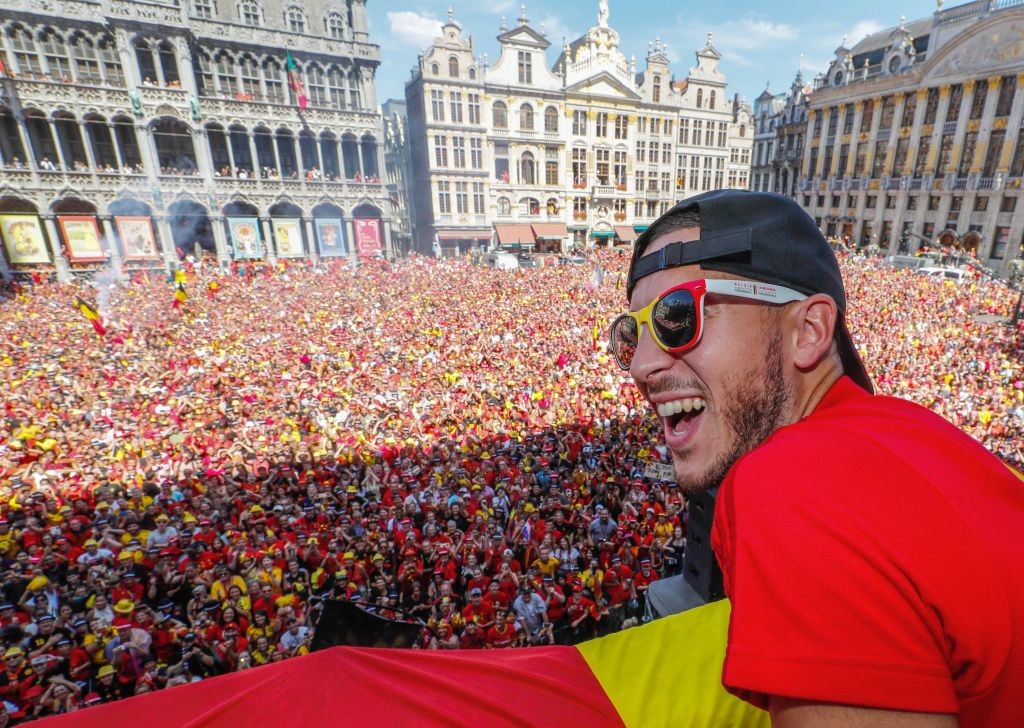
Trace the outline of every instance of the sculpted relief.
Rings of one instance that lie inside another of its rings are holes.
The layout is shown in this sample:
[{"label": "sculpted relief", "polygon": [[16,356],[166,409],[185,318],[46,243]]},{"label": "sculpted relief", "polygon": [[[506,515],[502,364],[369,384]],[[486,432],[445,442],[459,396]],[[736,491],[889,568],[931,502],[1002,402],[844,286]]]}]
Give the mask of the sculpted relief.
[{"label": "sculpted relief", "polygon": [[931,76],[947,76],[971,73],[985,73],[990,74],[993,69],[1003,66],[1012,66],[1019,67],[1024,61],[1024,21],[1020,20],[991,27],[972,35],[964,42],[951,49],[949,54],[943,58],[929,74]]}]

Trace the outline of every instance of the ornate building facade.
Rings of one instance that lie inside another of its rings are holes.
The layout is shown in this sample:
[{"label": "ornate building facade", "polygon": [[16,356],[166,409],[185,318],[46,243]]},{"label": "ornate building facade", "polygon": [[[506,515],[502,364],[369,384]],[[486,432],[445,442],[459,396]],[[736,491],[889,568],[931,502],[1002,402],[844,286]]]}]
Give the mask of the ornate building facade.
[{"label": "ornate building facade", "polygon": [[546,57],[550,44],[542,29],[531,26],[524,9],[511,29],[502,20],[499,58],[491,65],[476,55],[473,45],[451,13],[435,43],[421,57],[406,88],[415,209],[414,247],[427,252],[434,246],[450,254],[494,243],[526,246],[542,252],[564,252],[576,246],[633,242],[637,233],[681,198],[710,188],[748,186],[753,130],[749,106],[726,95],[726,81],[718,66],[720,56],[710,41],[697,52],[697,64],[682,81],[673,80],[666,49],[658,40],[649,47],[642,71],[620,51],[620,35],[609,26],[607,2],[599,3],[598,22],[585,35],[565,45],[552,66]]},{"label": "ornate building facade", "polygon": [[116,269],[175,264],[179,255],[202,247],[220,260],[353,254],[358,242],[368,252],[391,243],[388,197],[382,178],[382,125],[373,85],[380,50],[368,37],[365,0],[89,0],[8,0],[0,32],[0,225],[5,241],[2,264],[7,271],[52,266],[60,277],[110,264]]},{"label": "ornate building facade", "polygon": [[795,198],[804,150],[808,105],[812,87],[804,84],[802,70],[796,76],[787,93],[774,95],[766,89],[754,102],[754,120],[755,130],[751,184],[753,190],[774,192]]},{"label": "ornate building facade", "polygon": [[1024,215],[1019,214],[1024,176],[1024,42],[1024,3],[1019,0],[981,0],[935,12],[932,16],[875,33],[848,49],[844,41],[826,73],[817,79],[809,104],[806,150],[802,160],[798,198],[827,234],[844,237],[853,245],[876,245],[891,252],[915,250],[926,240],[964,248],[994,270],[1006,272],[1024,244]]}]

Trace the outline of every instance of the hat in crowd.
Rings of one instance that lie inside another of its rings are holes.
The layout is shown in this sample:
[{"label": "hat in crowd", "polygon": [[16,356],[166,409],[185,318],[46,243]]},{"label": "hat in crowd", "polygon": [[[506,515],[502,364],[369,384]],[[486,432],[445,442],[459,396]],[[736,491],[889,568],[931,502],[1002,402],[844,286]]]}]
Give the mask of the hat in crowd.
[{"label": "hat in crowd", "polygon": [[[698,264],[705,270],[727,273],[770,284],[787,287],[808,295],[824,293],[835,301],[840,314],[836,324],[840,355],[845,373],[867,391],[873,392],[873,386],[846,326],[847,298],[837,259],[814,221],[793,199],[779,194],[741,190],[715,190],[686,199],[664,214],[636,239],[625,293],[629,299],[638,280],[646,276],[673,267]],[[649,256],[643,253],[653,240],[672,230],[672,219],[691,211],[699,215],[700,239],[687,242],[673,242]]]},{"label": "hat in crowd", "polygon": [[102,678],[106,676],[115,674],[115,668],[111,665],[105,665],[100,667],[96,677]]},{"label": "hat in crowd", "polygon": [[170,518],[165,514],[159,514],[155,519],[156,522],[159,523],[165,522],[169,522]]},{"label": "hat in crowd", "polygon": [[130,600],[125,598],[118,601],[113,607],[113,611],[119,614],[124,614],[122,615],[131,614],[135,609],[135,603]]},{"label": "hat in crowd", "polygon": [[50,622],[55,621],[53,614],[45,613],[36,618],[36,623]]},{"label": "hat in crowd", "polygon": [[12,646],[7,649],[4,653],[3,657],[6,659],[15,656],[19,656],[24,655],[24,651],[20,647],[16,646]]},{"label": "hat in crowd", "polygon": [[128,618],[120,617],[114,620],[113,625],[117,630],[123,629],[132,628],[132,622]]},{"label": "hat in crowd", "polygon": [[97,692],[92,692],[85,695],[83,699],[83,705],[94,705],[102,703],[102,698]]},{"label": "hat in crowd", "polygon": [[98,542],[94,539],[90,538],[91,539],[87,539],[84,543],[84,547],[94,546],[98,546]]},{"label": "hat in crowd", "polygon": [[481,596],[482,594],[481,589],[475,587],[470,590],[469,595],[471,597],[477,596]]}]

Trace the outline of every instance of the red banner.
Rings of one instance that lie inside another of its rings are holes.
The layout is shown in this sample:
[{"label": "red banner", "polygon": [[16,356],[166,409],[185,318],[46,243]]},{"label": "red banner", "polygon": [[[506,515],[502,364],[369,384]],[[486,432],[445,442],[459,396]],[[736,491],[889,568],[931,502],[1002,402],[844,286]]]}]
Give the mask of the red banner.
[{"label": "red banner", "polygon": [[381,240],[380,221],[376,219],[353,219],[354,234],[356,247],[360,258],[366,258],[379,257],[382,249]]}]

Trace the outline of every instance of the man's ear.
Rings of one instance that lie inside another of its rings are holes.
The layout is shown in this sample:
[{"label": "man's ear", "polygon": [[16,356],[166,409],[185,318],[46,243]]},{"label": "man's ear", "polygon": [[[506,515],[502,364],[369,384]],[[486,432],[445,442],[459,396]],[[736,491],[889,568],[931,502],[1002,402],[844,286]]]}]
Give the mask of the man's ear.
[{"label": "man's ear", "polygon": [[824,294],[815,294],[794,306],[792,322],[792,355],[794,365],[802,370],[811,369],[828,355],[831,349],[838,315],[836,304],[832,298]]}]

